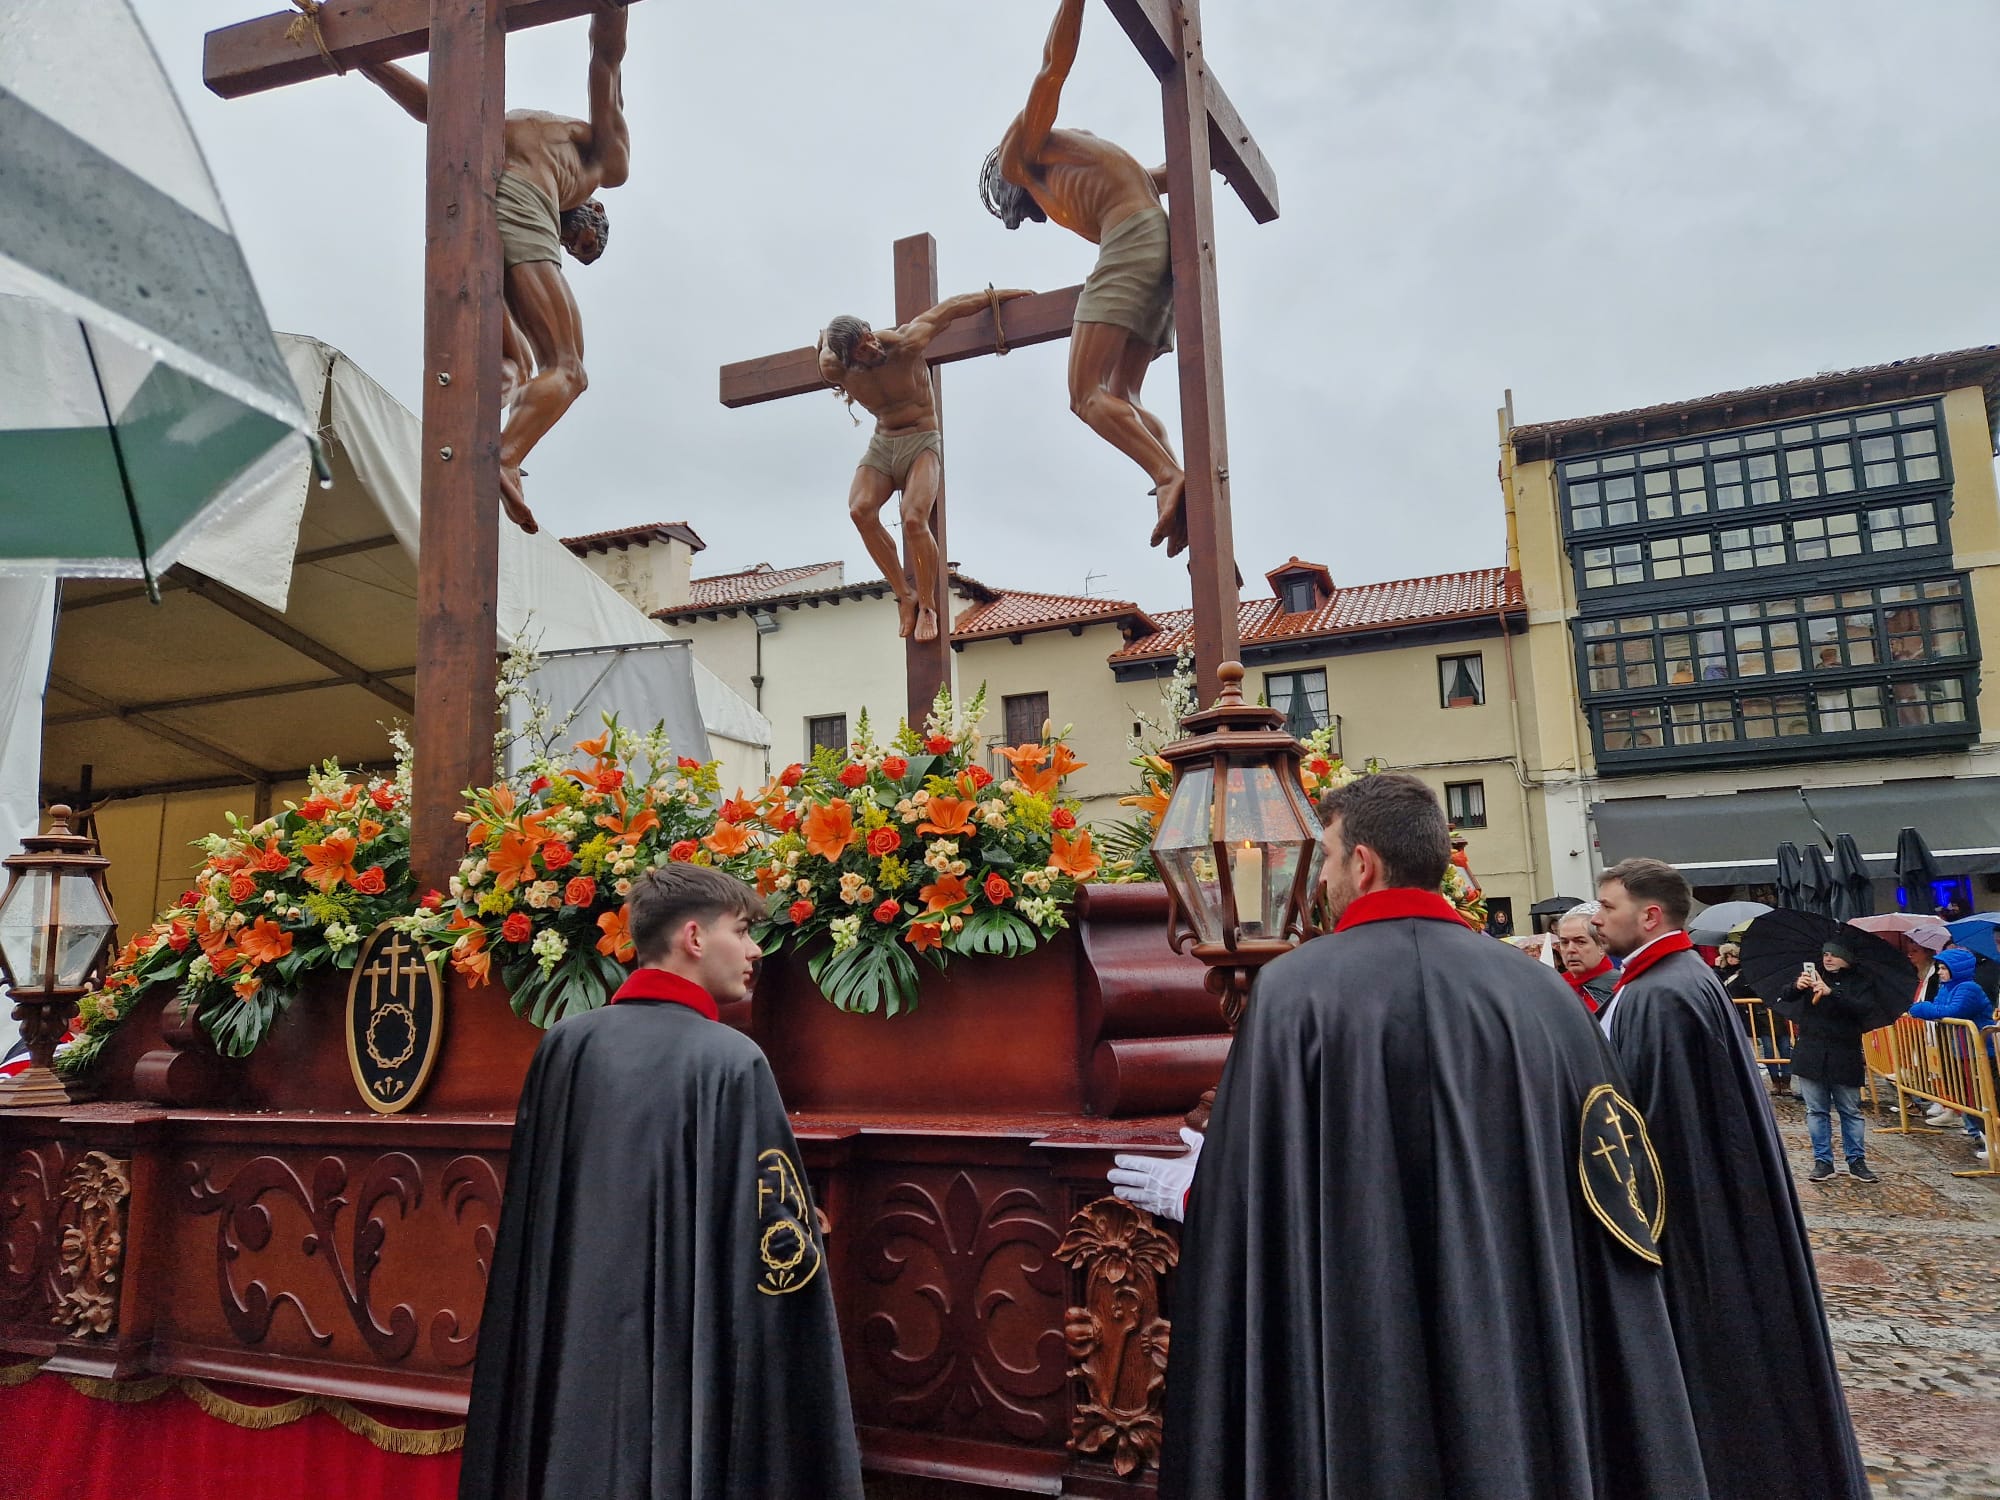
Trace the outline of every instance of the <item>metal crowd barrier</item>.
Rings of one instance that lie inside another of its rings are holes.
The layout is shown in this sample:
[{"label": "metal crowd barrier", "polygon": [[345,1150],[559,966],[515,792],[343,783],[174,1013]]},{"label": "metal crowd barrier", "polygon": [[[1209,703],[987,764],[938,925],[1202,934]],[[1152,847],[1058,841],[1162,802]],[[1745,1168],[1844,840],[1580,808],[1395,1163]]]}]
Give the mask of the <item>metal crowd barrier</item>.
[{"label": "metal crowd barrier", "polygon": [[1761,1066],[1787,1067],[1792,1043],[1797,1033],[1793,1024],[1780,1018],[1761,1000],[1755,998],[1731,997],[1738,1008],[1750,1039],[1757,1063]]},{"label": "metal crowd barrier", "polygon": [[1904,1016],[1891,1026],[1875,1030],[1864,1037],[1864,1051],[1871,1077],[1879,1075],[1896,1090],[1898,1113],[1903,1123],[1889,1128],[1896,1133],[1908,1133],[1917,1128],[1910,1120],[1908,1097],[1928,1100],[1981,1121],[1989,1149],[1987,1165],[1953,1173],[1958,1177],[2000,1176],[2000,1153],[1990,1149],[2000,1128],[2000,1092],[1997,1088],[1993,1048],[2000,1035],[2000,1024],[1982,1028],[1970,1020],[1955,1019],[1927,1022]]}]

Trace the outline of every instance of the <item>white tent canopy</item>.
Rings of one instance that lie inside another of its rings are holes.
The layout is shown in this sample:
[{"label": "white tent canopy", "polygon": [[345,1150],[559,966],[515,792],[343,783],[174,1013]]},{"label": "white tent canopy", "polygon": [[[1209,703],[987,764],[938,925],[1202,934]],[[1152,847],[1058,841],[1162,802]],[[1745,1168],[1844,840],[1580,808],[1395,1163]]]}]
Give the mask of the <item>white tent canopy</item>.
[{"label": "white tent canopy", "polygon": [[[412,713],[417,646],[419,420],[337,350],[313,339],[281,334],[279,343],[328,450],[335,483],[322,491],[301,460],[294,481],[259,503],[238,507],[197,538],[162,582],[162,604],[150,605],[140,587],[108,580],[68,580],[63,583],[45,704],[35,702],[43,674],[27,662],[14,696],[0,705],[0,747],[21,718],[42,711],[40,785],[47,800],[90,800],[167,798],[232,789],[226,803],[250,814],[253,802],[287,794],[309,765],[331,757],[348,766],[381,764],[389,757],[388,726]],[[503,649],[525,634],[540,651],[560,651],[659,642],[664,632],[548,534],[501,526],[497,645]],[[695,664],[698,711],[729,779],[760,780],[769,726],[747,702]],[[33,784],[33,767],[16,758],[5,767],[10,797]]]}]

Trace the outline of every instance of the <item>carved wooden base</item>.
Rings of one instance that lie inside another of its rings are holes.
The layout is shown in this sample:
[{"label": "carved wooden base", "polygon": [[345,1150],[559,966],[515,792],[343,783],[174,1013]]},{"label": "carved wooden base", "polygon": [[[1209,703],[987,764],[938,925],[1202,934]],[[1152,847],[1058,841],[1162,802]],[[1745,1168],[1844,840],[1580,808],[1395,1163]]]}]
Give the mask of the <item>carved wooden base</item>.
[{"label": "carved wooden base", "polygon": [[32,1065],[20,1074],[0,1082],[0,1108],[16,1108],[71,1103],[71,1097],[62,1079],[47,1067]]}]

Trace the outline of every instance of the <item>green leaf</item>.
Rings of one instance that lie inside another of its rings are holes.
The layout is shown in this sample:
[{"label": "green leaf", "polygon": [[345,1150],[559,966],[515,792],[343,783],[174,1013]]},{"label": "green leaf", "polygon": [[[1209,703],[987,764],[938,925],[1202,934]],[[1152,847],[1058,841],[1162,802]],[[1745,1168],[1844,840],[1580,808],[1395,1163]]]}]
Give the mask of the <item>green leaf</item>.
[{"label": "green leaf", "polygon": [[1017,861],[1013,855],[1003,847],[995,843],[981,848],[980,857],[984,863],[991,867],[1009,869],[1017,867]]},{"label": "green leaf", "polygon": [[963,927],[948,938],[945,946],[960,954],[1006,957],[1017,957],[1035,948],[1037,936],[1033,927],[1016,913],[1000,908],[989,908],[966,916]]}]

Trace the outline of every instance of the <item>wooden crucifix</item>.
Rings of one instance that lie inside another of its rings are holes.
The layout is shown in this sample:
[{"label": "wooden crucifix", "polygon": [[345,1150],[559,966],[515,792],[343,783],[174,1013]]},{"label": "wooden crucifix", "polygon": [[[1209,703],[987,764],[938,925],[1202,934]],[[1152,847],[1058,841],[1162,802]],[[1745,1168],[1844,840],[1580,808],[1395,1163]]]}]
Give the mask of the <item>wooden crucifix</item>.
[{"label": "wooden crucifix", "polygon": [[[997,329],[991,312],[955,321],[933,340],[926,351],[939,424],[944,416],[939,365],[1069,336],[1079,287],[1006,302],[1000,309]],[[949,683],[951,609],[945,514],[945,487],[941,483],[931,514],[931,532],[939,561],[934,596],[928,601],[940,626],[933,641],[906,640],[907,715],[911,724],[921,727],[939,689]],[[723,366],[720,380],[722,404],[735,408],[828,389],[819,369],[817,350],[809,346]],[[937,304],[939,285],[934,237],[921,234],[898,239],[893,246],[894,316],[900,326]]]},{"label": "wooden crucifix", "polygon": [[[1237,578],[1233,556],[1210,172],[1220,170],[1258,223],[1278,216],[1276,178],[1220,85],[1207,70],[1201,47],[1199,0],[1104,0],[1163,87],[1168,201],[1186,483],[1183,503],[1188,531],[1198,693],[1205,703],[1219,692],[1218,666],[1238,654]],[[927,356],[934,372],[943,363],[1070,335],[1080,286],[1011,303],[1001,310],[997,339],[992,317],[965,319],[932,342]],[[721,372],[721,398],[725,406],[742,406],[825,389],[813,347],[726,365]],[[935,303],[934,244],[928,235],[896,242],[896,317],[902,323]],[[948,627],[934,643],[909,642],[906,665],[910,719],[917,723],[949,673]],[[933,510],[933,530],[942,553],[946,522],[942,491]],[[948,621],[949,590],[941,568],[937,604],[940,621]]]},{"label": "wooden crucifix", "polygon": [[491,781],[496,706],[503,276],[496,194],[502,170],[506,32],[589,15],[599,0],[326,0],[213,31],[206,36],[203,79],[214,93],[229,99],[425,52],[429,54],[423,403],[412,867],[421,888],[443,888],[456,869],[464,838],[453,817],[463,789]]}]

